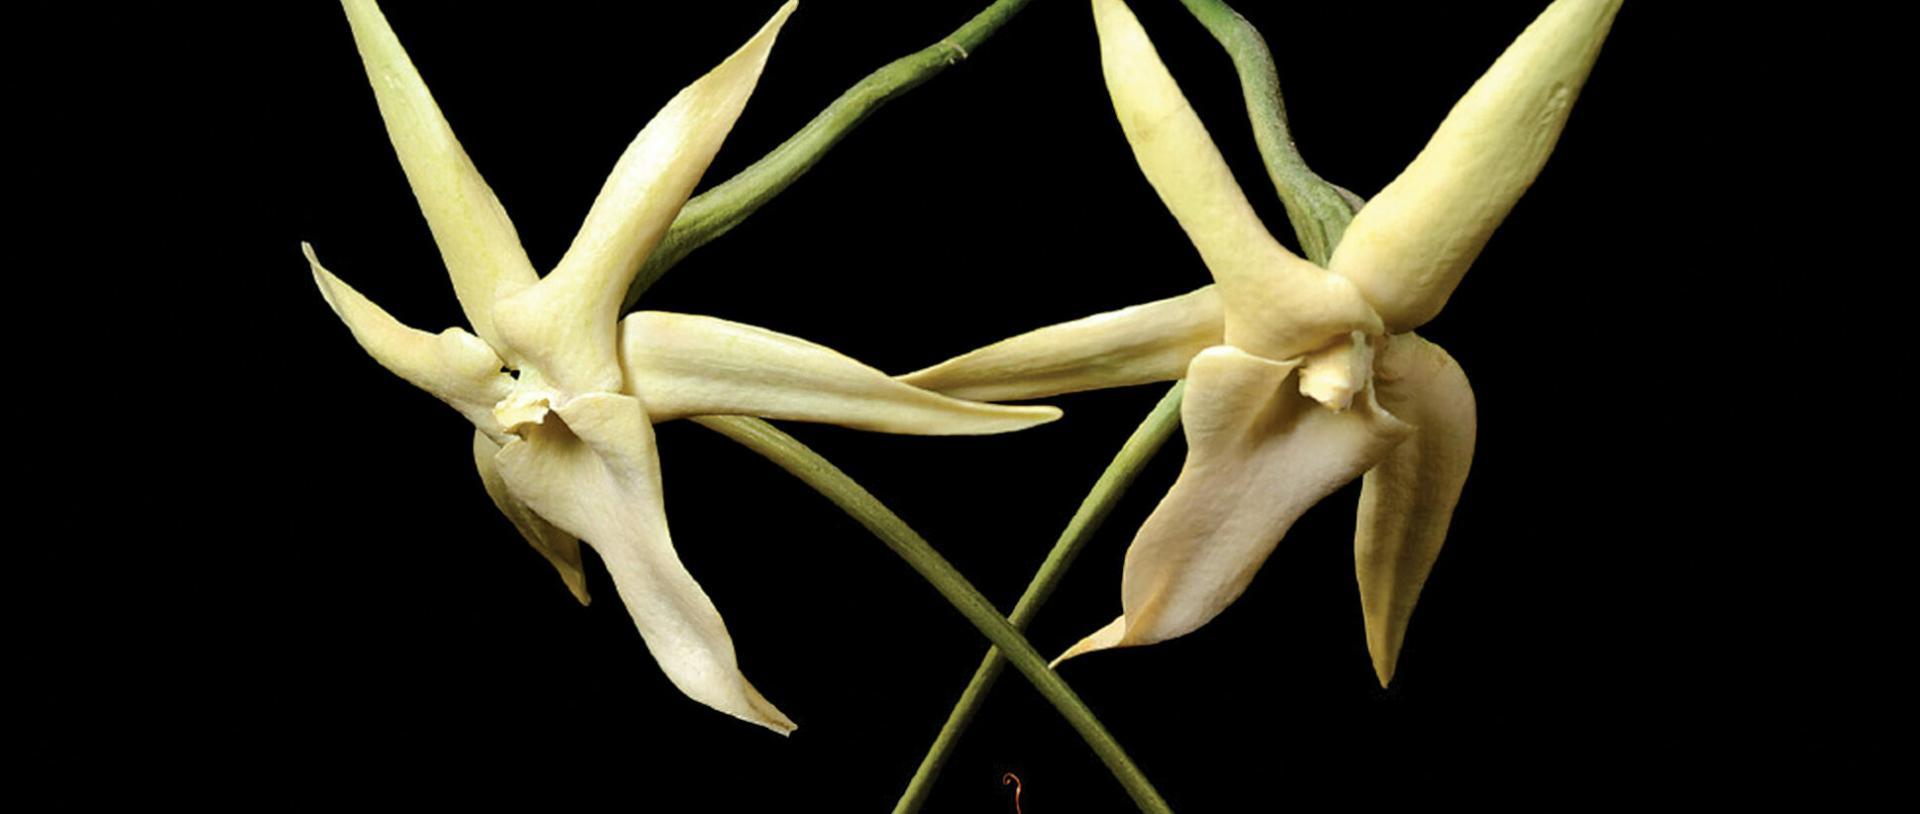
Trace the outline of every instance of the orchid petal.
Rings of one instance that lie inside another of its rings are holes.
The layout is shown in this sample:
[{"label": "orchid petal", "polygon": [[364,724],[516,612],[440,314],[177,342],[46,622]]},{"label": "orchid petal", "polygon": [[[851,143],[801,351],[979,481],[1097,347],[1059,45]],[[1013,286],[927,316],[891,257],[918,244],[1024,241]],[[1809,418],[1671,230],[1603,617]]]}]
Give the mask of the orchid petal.
[{"label": "orchid petal", "polygon": [[500,302],[493,317],[520,353],[536,360],[554,382],[574,393],[622,390],[621,369],[616,353],[619,314],[628,285],[687,200],[752,93],[777,34],[797,4],[791,0],[780,8],[753,38],[713,70],[681,91],[645,126],[618,161],[567,252],[553,272],[532,287]]},{"label": "orchid petal", "polygon": [[1294,255],[1274,239],[1253,210],[1205,128],[1174,81],[1132,12],[1119,0],[1093,0],[1094,14],[1101,44],[1103,68],[1117,116],[1145,175],[1201,254],[1204,262],[1224,292],[1227,343],[1270,358],[1287,358],[1320,346],[1332,338],[1356,330],[1378,334],[1381,322],[1353,284]]},{"label": "orchid petal", "polygon": [[553,565],[570,591],[583,606],[590,602],[577,538],[556,527],[534,512],[508,490],[495,462],[501,446],[477,430],[473,439],[473,452],[476,465],[486,491],[497,507],[513,524],[534,549]]},{"label": "orchid petal", "polygon": [[310,244],[301,245],[322,295],[364,349],[383,367],[455,408],[482,430],[495,428],[491,408],[512,389],[513,380],[502,371],[502,360],[484,341],[455,327],[436,335],[404,325],[321,266]]},{"label": "orchid petal", "polygon": [[1436,316],[1491,235],[1539,173],[1553,148],[1620,6],[1620,0],[1557,0],[1540,15],[1456,104],[1418,157],[1354,217],[1328,266],[1357,284],[1394,333],[1412,330]]},{"label": "orchid petal", "polygon": [[1450,520],[1468,473],[1476,435],[1475,401],[1463,371],[1443,349],[1413,334],[1392,335],[1378,353],[1375,378],[1380,405],[1417,428],[1411,439],[1390,451],[1384,460],[1364,476],[1355,537],[1355,559],[1369,646],[1378,679],[1384,688],[1391,680],[1410,615],[1444,541]]},{"label": "orchid petal", "polygon": [[715,607],[677,558],[668,535],[653,433],[639,400],[621,394],[583,394],[553,408],[558,419],[524,427],[525,437],[505,443],[495,461],[509,492],[541,516],[591,545],[602,558],[647,647],[670,680],[689,697],[725,713],[788,734],[795,725],[768,702],[740,674],[730,637]]},{"label": "orchid petal", "polygon": [[1240,595],[1291,524],[1312,505],[1373,466],[1412,430],[1362,393],[1351,409],[1336,413],[1299,394],[1293,375],[1298,360],[1278,362],[1219,345],[1194,357],[1181,413],[1190,450],[1178,480],[1140,529],[1126,557],[1122,589],[1124,615],[1112,625],[1067,652],[1074,655],[1098,649],[1154,643],[1189,633],[1209,621]]},{"label": "orchid petal", "polygon": [[463,311],[476,334],[497,350],[505,347],[490,318],[496,297],[534,283],[538,277],[524,251],[511,220],[454,135],[438,107],[377,5],[370,0],[344,0],[343,4],[390,139],[439,248]]},{"label": "orchid petal", "polygon": [[1223,320],[1218,289],[1210,285],[1186,294],[1033,330],[897,378],[904,383],[957,397],[990,401],[1022,400],[1080,391],[1182,379],[1191,360],[1200,351],[1223,342]]},{"label": "orchid petal", "polygon": [[993,405],[953,398],[895,381],[882,372],[818,344],[761,328],[709,317],[660,312],[638,312],[622,320],[623,359],[629,384],[655,422],[687,416],[731,414],[830,423],[862,430],[926,435],[981,434],[1015,431],[1058,419],[1061,411],[1054,407]]}]

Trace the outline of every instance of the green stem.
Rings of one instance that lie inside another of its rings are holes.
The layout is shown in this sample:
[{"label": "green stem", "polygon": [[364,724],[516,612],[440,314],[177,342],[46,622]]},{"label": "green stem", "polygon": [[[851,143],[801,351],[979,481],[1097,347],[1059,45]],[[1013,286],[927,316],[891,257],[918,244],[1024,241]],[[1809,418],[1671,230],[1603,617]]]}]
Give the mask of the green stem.
[{"label": "green stem", "polygon": [[933,586],[1014,664],[1088,743],[1143,812],[1171,812],[1170,808],[1094,715],[1008,620],[928,543],[880,501],[843,472],[793,437],[758,419],[730,416],[692,418],[696,423],[720,433],[762,455],[814,488],[871,531]]},{"label": "green stem", "polygon": [[1277,72],[1264,38],[1252,24],[1221,0],[1182,0],[1185,6],[1230,55],[1238,75],[1257,144],[1271,180],[1280,197],[1307,258],[1324,267],[1362,201],[1356,195],[1326,181],[1309,169],[1291,138]]},{"label": "green stem", "polygon": [[[1021,597],[1009,619],[1014,628],[1023,630],[1049,597],[1087,540],[1091,538],[1140,472],[1178,427],[1184,381],[1175,384],[1131,435],[1086,496]],[[950,753],[985,699],[1007,662],[997,646],[987,653],[893,811],[897,814],[911,814],[923,805]]]},{"label": "green stem", "polygon": [[925,82],[964,59],[1032,0],[998,0],[940,41],[879,68],[848,89],[786,141],[730,179],[689,200],[630,285],[622,310],[630,309],[645,290],[689,253],[730,230],[797,180],[863,120],[891,99]]}]

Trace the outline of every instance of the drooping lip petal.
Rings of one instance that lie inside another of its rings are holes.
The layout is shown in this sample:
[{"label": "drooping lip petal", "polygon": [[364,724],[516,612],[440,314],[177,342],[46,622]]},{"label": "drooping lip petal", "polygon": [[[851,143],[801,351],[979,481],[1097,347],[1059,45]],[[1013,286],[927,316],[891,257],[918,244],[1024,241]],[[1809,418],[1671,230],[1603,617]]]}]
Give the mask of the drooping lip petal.
[{"label": "drooping lip petal", "polygon": [[1435,317],[1495,230],[1539,173],[1555,144],[1621,4],[1620,0],[1558,0],[1541,13],[1455,105],[1418,157],[1393,181],[1356,214],[1328,266],[1357,284],[1394,333],[1409,331]]},{"label": "drooping lip petal", "polygon": [[1475,400],[1463,371],[1444,350],[1411,333],[1388,337],[1376,361],[1376,380],[1379,404],[1417,429],[1412,437],[1398,446],[1364,476],[1355,535],[1355,560],[1369,647],[1377,676],[1383,688],[1391,681],[1412,610],[1444,542],[1453,511],[1467,478],[1476,437]]},{"label": "drooping lip petal", "polygon": [[652,428],[640,402],[630,396],[590,392],[552,408],[557,418],[522,427],[523,437],[507,441],[496,457],[497,468],[510,494],[557,527],[585,541],[600,554],[644,642],[669,679],[691,699],[786,735],[795,725],[751,687],[738,668],[731,639],[717,610],[677,557],[668,534]]},{"label": "drooping lip petal", "polygon": [[1408,434],[1411,429],[1371,401],[1369,390],[1344,412],[1329,411],[1299,393],[1293,375],[1298,362],[1266,360],[1230,346],[1218,346],[1198,354],[1190,366],[1182,417],[1190,450],[1179,478],[1139,531],[1127,554],[1122,586],[1123,618],[1067,652],[1077,654],[1110,647],[1149,644],[1183,635],[1205,624],[1238,597],[1293,522],[1309,507],[1371,467]]},{"label": "drooping lip petal", "polygon": [[532,547],[553,565],[570,591],[582,605],[589,605],[590,601],[577,538],[546,521],[510,492],[498,471],[496,457],[502,447],[477,430],[473,439],[473,451],[476,467],[488,494],[502,514],[506,516]]},{"label": "drooping lip petal", "polygon": [[958,399],[903,384],[870,367],[823,346],[761,328],[709,317],[660,312],[637,312],[622,320],[623,359],[629,384],[655,422],[686,416],[731,414],[828,423],[869,431],[933,435],[997,433],[1024,429],[1059,418],[1058,408],[993,405]]},{"label": "drooping lip petal", "polygon": [[464,313],[477,335],[498,351],[506,347],[492,324],[492,307],[498,296],[535,283],[537,275],[525,253],[513,225],[499,201],[466,154],[378,6],[371,0],[342,0],[391,141],[444,260]]},{"label": "drooping lip petal", "polygon": [[1292,254],[1274,239],[1251,206],[1205,128],[1160,59],[1155,48],[1128,7],[1120,0],[1093,0],[1093,11],[1100,40],[1103,70],[1117,116],[1144,174],[1202,255],[1205,264],[1221,286],[1226,312],[1226,343],[1272,358],[1287,358],[1325,344],[1328,339],[1356,330],[1379,334],[1381,322],[1350,282]]},{"label": "drooping lip petal", "polygon": [[569,249],[554,271],[535,285],[497,303],[494,318],[510,344],[537,363],[553,382],[573,393],[621,391],[621,371],[617,353],[617,327],[624,295],[630,282],[685,203],[743,109],[756,84],[778,32],[797,4],[788,0],[750,41],[710,72],[682,90],[653,117],[619,159]]},{"label": "drooping lip petal", "polygon": [[956,397],[992,401],[1031,399],[1072,392],[1174,380],[1183,377],[1192,358],[1204,349],[1223,343],[1223,322],[1219,290],[1211,285],[1186,294],[1037,329],[899,377],[902,382]]},{"label": "drooping lip petal", "polygon": [[492,416],[493,405],[510,392],[514,381],[502,371],[503,362],[483,340],[454,327],[435,335],[404,325],[321,266],[310,244],[301,245],[322,295],[365,350],[385,368],[454,407],[484,432],[498,431]]}]

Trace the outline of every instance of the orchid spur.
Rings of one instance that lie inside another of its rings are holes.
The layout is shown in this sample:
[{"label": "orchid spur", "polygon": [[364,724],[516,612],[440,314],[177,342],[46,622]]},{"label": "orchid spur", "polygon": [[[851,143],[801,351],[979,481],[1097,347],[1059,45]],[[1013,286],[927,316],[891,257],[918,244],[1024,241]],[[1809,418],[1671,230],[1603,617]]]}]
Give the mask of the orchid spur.
[{"label": "orchid spur", "polygon": [[503,208],[465,153],[373,0],[343,0],[392,144],[438,245],[472,333],[453,327],[436,335],[406,327],[319,265],[311,246],[303,246],[322,295],[363,347],[383,366],[453,406],[475,426],[471,449],[484,486],[498,508],[557,570],[581,603],[588,601],[578,543],[583,540],[599,552],[646,645],[670,680],[693,700],[785,734],[795,726],[742,677],[720,614],[676,556],[667,530],[651,424],[679,417],[734,414],[824,422],[873,431],[921,434],[994,433],[1021,429],[1058,418],[1057,409],[978,404],[913,388],[829,349],[771,331],[706,317],[656,312],[618,314],[628,285],[691,193],[753,90],[778,31],[796,5],[788,1],[744,46],[668,102],[622,154],[562,261],[544,278],[535,272]]},{"label": "orchid spur", "polygon": [[1356,215],[1325,269],[1293,255],[1268,233],[1134,16],[1122,0],[1092,0],[1105,77],[1117,115],[1143,172],[1199,251],[1216,284],[1188,294],[1036,330],[901,377],[905,382],[963,397],[1003,401],[1186,377],[1182,417],[1189,448],[1181,476],[1137,533],[1126,558],[1120,618],[1069,648],[1061,659],[1103,649],[1160,642],[1198,629],[1238,597],[1293,522],[1312,504],[1364,473],[1355,541],[1356,570],[1375,673],[1383,686],[1390,682],[1412,609],[1437,555],[1467,474],[1475,438],[1475,405],[1466,377],[1447,353],[1412,332],[1438,313],[1491,234],[1544,166],[1620,5],[1620,0],[1555,0],[1453,108],[1420,155]]}]

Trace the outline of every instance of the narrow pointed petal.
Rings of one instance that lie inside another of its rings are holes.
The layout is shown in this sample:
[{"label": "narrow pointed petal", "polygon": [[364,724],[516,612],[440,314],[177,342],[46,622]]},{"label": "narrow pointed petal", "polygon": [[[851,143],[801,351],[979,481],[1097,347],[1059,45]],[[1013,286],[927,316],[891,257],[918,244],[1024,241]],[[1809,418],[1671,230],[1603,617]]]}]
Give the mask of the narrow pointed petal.
[{"label": "narrow pointed petal", "polygon": [[495,462],[501,446],[477,430],[473,439],[473,450],[476,466],[488,494],[498,508],[514,525],[532,547],[553,565],[572,594],[584,606],[590,602],[577,539],[544,520],[509,492]]},{"label": "narrow pointed petal", "polygon": [[461,146],[378,6],[371,0],[344,0],[343,4],[392,144],[442,255],[463,310],[475,333],[495,348],[505,348],[490,319],[496,297],[534,283],[538,276],[528,260],[510,219]]},{"label": "narrow pointed petal", "polygon": [[1224,342],[1220,295],[1212,284],[1184,295],[1039,328],[897,378],[907,384],[961,398],[989,401],[1023,400],[1073,392],[1180,379],[1196,353]]},{"label": "narrow pointed petal", "polygon": [[761,328],[709,317],[660,312],[637,312],[622,321],[623,358],[628,383],[654,421],[700,415],[744,415],[835,424],[870,431],[925,435],[988,434],[1024,429],[1060,418],[1058,408],[1039,406],[1004,406],[961,400],[901,383],[881,372],[823,346]]},{"label": "narrow pointed petal", "polygon": [[618,161],[568,251],[554,271],[536,285],[500,303],[495,318],[518,351],[536,360],[555,382],[572,393],[621,390],[621,368],[616,354],[618,321],[625,291],[640,267],[666,231],[717,152],[755,86],[779,30],[797,5],[791,1],[782,6],[754,37],[720,65],[681,91],[647,124]]},{"label": "narrow pointed petal", "polygon": [[1384,688],[1391,680],[1410,617],[1421,590],[1443,545],[1451,516],[1468,474],[1476,435],[1476,405],[1465,374],[1444,350],[1412,334],[1390,336],[1377,358],[1376,376],[1379,404],[1416,428],[1415,434],[1364,476],[1355,539],[1356,565],[1369,646],[1378,679]]},{"label": "narrow pointed petal", "polygon": [[1086,653],[1119,647],[1127,629],[1127,618],[1123,615],[1082,639],[1049,663],[1049,668],[1056,668],[1065,661]]},{"label": "narrow pointed petal", "polygon": [[1459,101],[1415,160],[1355,216],[1328,266],[1357,284],[1394,333],[1409,331],[1434,318],[1495,230],[1538,174],[1553,149],[1620,6],[1620,0],[1558,0],[1548,7]]},{"label": "narrow pointed petal", "polygon": [[1201,254],[1206,265],[1224,291],[1227,343],[1270,358],[1287,358],[1320,346],[1328,339],[1356,330],[1379,334],[1381,324],[1357,289],[1348,281],[1292,254],[1274,239],[1250,205],[1210,137],[1129,8],[1119,0],[1093,0],[1093,10],[1100,39],[1104,73],[1118,118],[1145,175]]},{"label": "narrow pointed petal", "polygon": [[511,390],[513,382],[502,370],[502,360],[479,338],[453,327],[436,335],[404,325],[321,266],[310,244],[301,245],[320,291],[363,348],[385,368],[454,407],[482,430],[496,430],[491,408]]},{"label": "narrow pointed petal", "polygon": [[785,734],[795,725],[762,697],[740,674],[730,637],[714,605],[678,559],[668,534],[652,430],[640,403],[632,397],[608,394],[585,394],[556,407],[546,421],[522,427],[525,437],[507,441],[495,459],[508,493],[559,528],[587,542],[600,554],[646,645],[669,679],[690,698],[726,713]]},{"label": "narrow pointed petal", "polygon": [[1123,612],[1120,635],[1098,634],[1075,648],[1077,652],[1158,642],[1191,632],[1213,618],[1239,596],[1289,527],[1309,507],[1373,466],[1410,432],[1410,428],[1374,404],[1366,392],[1346,411],[1334,412],[1299,394],[1293,375],[1297,362],[1275,362],[1221,345],[1198,354],[1190,368],[1182,416],[1189,448],[1184,468],[1171,490],[1142,526],[1127,554],[1122,587]]}]

